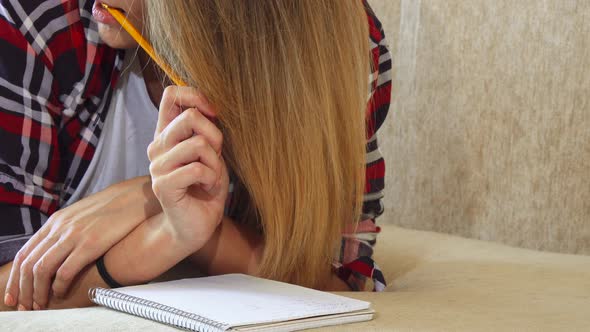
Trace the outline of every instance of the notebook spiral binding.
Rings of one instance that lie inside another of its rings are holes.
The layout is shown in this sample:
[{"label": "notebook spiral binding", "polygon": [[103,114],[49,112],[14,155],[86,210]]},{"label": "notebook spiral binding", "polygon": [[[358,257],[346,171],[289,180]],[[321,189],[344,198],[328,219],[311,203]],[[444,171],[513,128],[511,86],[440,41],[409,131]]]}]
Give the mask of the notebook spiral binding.
[{"label": "notebook spiral binding", "polygon": [[101,288],[91,288],[88,293],[90,300],[97,304],[105,306],[113,309],[170,325],[179,328],[201,332],[217,332],[226,331],[230,326],[222,322],[218,322],[195,314],[190,313],[151,301],[120,293],[114,290]]}]

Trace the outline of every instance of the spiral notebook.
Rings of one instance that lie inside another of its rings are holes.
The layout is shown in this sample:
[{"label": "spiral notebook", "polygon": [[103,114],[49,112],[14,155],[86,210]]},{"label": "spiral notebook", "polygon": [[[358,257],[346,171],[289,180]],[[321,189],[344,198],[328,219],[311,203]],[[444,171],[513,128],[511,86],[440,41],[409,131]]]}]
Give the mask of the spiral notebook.
[{"label": "spiral notebook", "polygon": [[113,289],[94,288],[89,291],[90,299],[95,303],[116,310],[192,331],[290,331],[371,320],[374,312],[370,307],[370,303],[337,295],[285,283],[239,274],[229,274],[218,276],[186,279]]}]

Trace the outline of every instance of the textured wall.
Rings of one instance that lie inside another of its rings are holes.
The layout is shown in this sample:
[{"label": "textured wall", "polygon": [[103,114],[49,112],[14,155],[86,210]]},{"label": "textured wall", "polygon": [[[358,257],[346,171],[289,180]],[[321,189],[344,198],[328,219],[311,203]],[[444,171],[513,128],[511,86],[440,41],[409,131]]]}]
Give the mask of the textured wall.
[{"label": "textured wall", "polygon": [[381,146],[387,161],[386,220],[405,227],[446,232],[543,250],[590,254],[590,0],[369,0],[375,11],[383,20],[395,64],[393,105],[386,126],[382,131]]}]

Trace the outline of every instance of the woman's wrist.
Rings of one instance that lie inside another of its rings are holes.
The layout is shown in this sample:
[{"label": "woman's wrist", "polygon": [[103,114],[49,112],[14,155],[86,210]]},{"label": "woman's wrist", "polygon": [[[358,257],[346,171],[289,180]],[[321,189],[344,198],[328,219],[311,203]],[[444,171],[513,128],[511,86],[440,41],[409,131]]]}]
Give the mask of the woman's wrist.
[{"label": "woman's wrist", "polygon": [[175,265],[193,252],[189,246],[183,242],[178,240],[178,235],[165,221],[165,215],[160,213],[145,221],[124,239],[108,251],[104,257],[105,267],[113,279],[122,285],[131,285],[149,282]]},{"label": "woman's wrist", "polygon": [[124,286],[122,285],[111,276],[106,267],[104,261],[104,256],[103,254],[96,262],[96,268],[98,273],[104,282],[111,288],[116,288]]},{"label": "woman's wrist", "polygon": [[224,217],[220,215],[219,219],[211,224],[216,226],[200,228],[198,232],[196,232],[192,229],[186,229],[182,227],[185,225],[178,225],[172,217],[163,212],[162,215],[161,227],[163,231],[167,232],[171,238],[171,240],[182,252],[187,253],[187,256],[200,250],[209,242],[214,238],[215,233],[217,233],[221,226]]}]

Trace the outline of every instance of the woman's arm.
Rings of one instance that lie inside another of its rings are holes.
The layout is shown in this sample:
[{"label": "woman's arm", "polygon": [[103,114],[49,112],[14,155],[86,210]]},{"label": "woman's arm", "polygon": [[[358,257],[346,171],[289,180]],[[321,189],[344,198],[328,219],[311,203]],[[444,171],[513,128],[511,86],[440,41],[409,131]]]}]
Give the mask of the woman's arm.
[{"label": "woman's arm", "polygon": [[142,176],[116,184],[102,191],[81,200],[72,205],[54,213],[38,232],[20,249],[15,258],[11,269],[9,281],[1,286],[7,286],[6,304],[10,306],[22,305],[26,309],[45,307],[51,288],[55,294],[62,295],[67,291],[71,281],[82,269],[102,255],[114,245],[130,233],[138,224],[161,211],[160,203],[155,197],[151,189],[151,181],[149,176]]},{"label": "woman's arm", "polygon": [[[144,283],[149,281],[166,271],[191,253],[188,245],[184,245],[176,236],[176,232],[171,229],[165,219],[164,214],[160,213],[143,222],[122,240],[110,249],[105,256],[105,265],[114,279],[123,285],[131,285]],[[108,287],[99,274],[95,264],[89,264],[74,279],[68,292],[63,297],[51,296],[45,308],[53,309],[83,307],[93,305],[88,297],[88,290],[93,287]],[[11,269],[12,263],[0,267],[0,287],[4,287]],[[0,306],[0,310],[14,310],[14,307]]]},{"label": "woman's arm", "polygon": [[[170,229],[165,221],[164,214],[160,214],[142,224],[126,238],[110,250],[105,257],[105,264],[112,277],[122,285],[127,285],[144,283],[154,279],[175,265],[188,256],[190,260],[199,271],[209,275],[215,275],[231,273],[241,273],[255,275],[262,256],[263,244],[262,237],[245,225],[237,223],[225,216],[221,222],[207,242],[196,252],[191,252],[191,244],[186,244],[176,236],[174,231]],[[323,290],[338,291],[347,291],[351,289],[333,273],[325,281]]]},{"label": "woman's arm", "polygon": [[[241,273],[255,275],[262,257],[262,253],[264,246],[262,237],[254,231],[242,224],[237,224],[230,219],[225,217],[208,242],[201,249],[190,256],[190,261],[194,263],[199,270],[210,275],[214,275],[230,273]],[[323,282],[322,290],[327,291],[350,291],[349,286],[333,273]]]},{"label": "woman's arm", "polygon": [[[113,261],[113,269],[121,269],[127,271],[123,276],[131,281],[124,284],[136,284],[151,280],[151,275],[156,276],[160,273],[166,271],[169,267],[167,258],[172,257],[171,252],[180,257],[190,254],[179,251],[177,246],[170,245],[173,241],[170,234],[165,228],[162,219],[162,213],[150,217],[133,230],[117,244],[111,248],[105,258]],[[92,305],[86,292],[92,287],[108,287],[99,275],[94,263],[88,264],[68,282],[72,285],[62,294],[55,294],[47,299],[43,308],[54,309],[80,307]],[[13,266],[12,262],[0,267],[0,295],[5,293],[4,287],[7,283]],[[145,266],[136,262],[146,262],[146,266],[155,270],[149,277],[142,277],[146,269],[136,269],[135,266]],[[1,304],[0,310],[13,310],[17,309],[14,305],[8,306]],[[148,263],[156,263],[151,265]]]},{"label": "woman's arm", "polygon": [[[255,275],[261,257],[263,246],[262,238],[258,234],[242,224],[238,224],[225,216],[209,240],[201,249],[193,253],[175,236],[166,223],[163,214],[159,214],[145,221],[120,242],[110,249],[105,256],[105,264],[110,274],[115,280],[123,285],[131,285],[144,283],[152,280],[175,265],[188,256],[196,269],[211,275],[230,273],[242,273]],[[88,298],[88,289],[95,287],[108,287],[99,275],[95,265],[90,263],[73,281],[68,293],[63,298],[51,297],[47,305],[49,309],[84,307],[92,304]],[[349,291],[348,286],[333,273],[323,289],[327,291]],[[11,268],[11,263],[0,268],[0,288],[4,285]],[[0,310],[13,310],[16,308],[0,306]]]},{"label": "woman's arm", "polygon": [[[191,253],[187,246],[176,237],[176,233],[169,226],[165,219],[164,214],[160,213],[143,222],[122,240],[110,249],[105,256],[105,264],[109,272],[115,280],[124,285],[133,285],[147,282],[158,276],[173,266]],[[99,275],[95,264],[90,264],[83,269],[73,280],[69,290],[63,297],[51,296],[45,308],[53,309],[81,307],[88,306],[92,304],[88,298],[88,290],[93,287],[100,287],[107,288],[108,286]],[[9,263],[0,268],[0,292],[5,285],[13,263]],[[0,310],[14,310],[14,307],[0,306]]]},{"label": "woman's arm", "polygon": [[[126,237],[109,250],[104,258],[108,272],[116,281],[123,285],[131,285],[145,283],[157,277],[190,255],[197,269],[214,274],[237,272],[242,273],[252,273],[256,268],[261,252],[261,240],[243,225],[236,225],[230,218],[224,218],[207,243],[197,252],[191,249],[191,245],[180,239],[166,221],[164,213],[160,213],[143,222]],[[47,305],[49,309],[80,307],[92,305],[87,294],[91,287],[108,287],[99,275],[95,265],[91,264],[84,269],[74,280],[69,292],[63,298],[51,297]],[[8,277],[12,264],[8,264],[0,268],[0,288]],[[14,307],[0,307],[0,310],[14,310]]]},{"label": "woman's arm", "polygon": [[164,214],[159,214],[143,223],[128,236],[111,249],[104,257],[105,265],[110,275],[119,283],[123,285],[129,285],[147,282],[157,277],[187,257],[197,270],[209,275],[214,275],[230,273],[241,273],[255,275],[261,257],[263,245],[261,237],[244,225],[238,224],[228,217],[224,217],[209,239],[200,249],[195,252],[191,243],[179,238],[166,222]]}]

